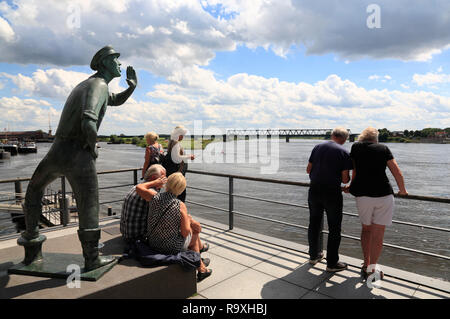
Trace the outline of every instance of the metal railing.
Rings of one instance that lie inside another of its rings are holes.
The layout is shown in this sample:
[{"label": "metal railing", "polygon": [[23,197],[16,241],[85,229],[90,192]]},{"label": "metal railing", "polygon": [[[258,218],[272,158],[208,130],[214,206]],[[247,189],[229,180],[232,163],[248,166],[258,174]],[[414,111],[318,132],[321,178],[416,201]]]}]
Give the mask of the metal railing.
[{"label": "metal railing", "polygon": [[[273,219],[237,211],[234,208],[234,198],[241,198],[297,208],[309,209],[307,205],[303,205],[272,200],[258,197],[235,193],[234,188],[235,180],[244,180],[265,183],[288,185],[299,187],[309,187],[309,183],[244,176],[200,171],[194,170],[188,170],[188,174],[196,174],[224,178],[228,179],[228,192],[202,188],[194,186],[188,186],[189,189],[197,190],[211,193],[223,195],[228,197],[228,209],[217,207],[206,203],[202,203],[188,200],[186,202],[192,204],[228,213],[228,226],[231,231],[234,226],[234,216],[237,215],[307,230],[308,226],[295,224]],[[101,187],[98,190],[103,190],[136,185],[138,182],[138,174],[143,168],[130,168],[117,170],[101,171],[96,174],[101,175],[129,172],[133,172],[133,182],[125,184]],[[442,255],[410,248],[384,242],[383,246],[393,248],[446,260],[450,260],[450,257]],[[404,199],[426,201],[450,204],[450,198],[415,195],[407,195],[405,196],[393,195]],[[396,220],[391,223],[450,233],[450,229],[430,225],[426,225]],[[18,179],[0,180],[0,184],[11,183],[15,183],[16,199],[11,200],[23,200],[20,182],[30,181],[30,178],[16,178]],[[67,214],[67,205],[62,204],[57,210],[62,214],[61,219],[63,227],[67,225],[68,217],[63,215]],[[61,176],[61,194],[62,198],[71,193],[66,191],[66,184],[64,176]],[[116,200],[111,200],[100,202],[100,205],[122,202],[125,198],[121,198]],[[359,237],[342,234],[343,238],[360,241]],[[356,217],[359,215],[346,212],[342,213],[347,216]],[[323,234],[328,234],[328,231],[324,230],[322,225],[321,241],[323,242]]]},{"label": "metal railing", "polygon": [[[309,209],[307,205],[303,205],[278,201],[240,194],[234,193],[234,180],[245,180],[257,182],[297,186],[302,187],[309,187],[309,183],[281,180],[244,176],[216,173],[191,170],[187,170],[188,173],[220,177],[228,179],[228,192],[224,192],[196,187],[188,186],[188,188],[201,191],[225,195],[228,196],[229,203],[227,209],[188,200],[188,203],[221,211],[228,212],[229,216],[229,229],[232,230],[234,226],[234,215],[237,215],[275,223],[307,230],[307,226],[295,224],[273,219],[241,212],[234,210],[234,198],[240,198],[299,208]],[[450,204],[450,198],[416,195],[396,195],[393,196],[405,199],[435,202]],[[446,260],[450,260],[450,256],[447,256],[387,243],[383,243],[383,246],[402,250],[410,252],[438,258]],[[434,226],[395,220],[391,223],[445,232],[450,232],[450,229]],[[341,234],[342,238],[360,241],[359,237]],[[328,234],[328,231],[324,230],[322,223],[321,242],[323,246],[323,234]],[[358,217],[358,215],[353,213],[343,212],[343,215],[354,217]]]},{"label": "metal railing", "polygon": [[[67,226],[75,223],[70,223],[69,210],[69,196],[74,193],[66,190],[66,180],[65,176],[60,176],[60,189],[57,193],[48,187],[43,198],[55,198],[55,199],[52,205],[43,204],[43,214],[49,222],[52,222],[56,227],[58,223],[62,226]],[[20,205],[24,201],[25,194],[22,190],[22,182],[29,182],[32,178],[18,178],[14,179],[10,179],[0,180],[0,184],[14,184],[14,192],[2,193],[10,196],[8,198],[0,199],[0,204],[8,202],[15,202],[16,205]],[[133,172],[133,183],[101,187],[100,186],[98,191],[116,188],[132,186],[138,184],[138,171],[142,171],[142,168],[131,168],[125,169],[103,171],[97,172],[97,175],[112,174],[116,173]],[[103,205],[121,202],[125,199],[121,198],[116,200],[111,200],[100,202],[99,205]],[[23,212],[9,211],[12,217],[16,218],[24,215]],[[112,216],[111,208],[108,206],[108,216]],[[4,209],[8,209],[7,207],[3,207]],[[55,215],[59,213],[59,217]],[[10,237],[8,234],[6,237]],[[4,237],[3,235],[0,240]]]}]

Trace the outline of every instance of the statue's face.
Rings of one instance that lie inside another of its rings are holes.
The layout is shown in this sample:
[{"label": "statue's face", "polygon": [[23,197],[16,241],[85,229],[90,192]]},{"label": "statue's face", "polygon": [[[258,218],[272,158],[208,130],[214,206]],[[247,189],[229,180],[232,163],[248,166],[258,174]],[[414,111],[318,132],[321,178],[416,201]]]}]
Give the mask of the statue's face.
[{"label": "statue's face", "polygon": [[115,77],[120,77],[121,75],[121,70],[120,68],[121,64],[118,59],[118,57],[114,55],[110,55],[103,60],[106,68],[109,72],[109,73]]}]

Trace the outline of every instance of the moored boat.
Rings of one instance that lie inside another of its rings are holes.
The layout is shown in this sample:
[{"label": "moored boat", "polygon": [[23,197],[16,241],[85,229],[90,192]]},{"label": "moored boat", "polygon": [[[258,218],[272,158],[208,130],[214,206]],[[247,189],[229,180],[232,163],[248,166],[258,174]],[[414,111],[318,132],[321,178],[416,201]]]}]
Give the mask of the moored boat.
[{"label": "moored boat", "polygon": [[0,149],[4,150],[5,152],[9,152],[11,156],[12,155],[17,155],[18,153],[18,145],[14,143],[10,142],[5,142],[7,143],[0,143]]},{"label": "moored boat", "polygon": [[36,153],[37,151],[37,147],[35,143],[33,142],[26,142],[19,144],[18,148],[18,152],[21,153]]},{"label": "moored boat", "polygon": [[0,159],[10,159],[11,153],[3,150],[4,149],[0,149]]}]

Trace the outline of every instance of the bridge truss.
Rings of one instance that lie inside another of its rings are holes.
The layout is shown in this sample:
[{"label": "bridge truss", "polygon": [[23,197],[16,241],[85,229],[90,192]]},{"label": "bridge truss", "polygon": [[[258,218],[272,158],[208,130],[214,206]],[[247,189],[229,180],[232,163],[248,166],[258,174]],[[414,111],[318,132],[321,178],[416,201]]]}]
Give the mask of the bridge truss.
[{"label": "bridge truss", "polygon": [[[271,135],[278,136],[324,136],[331,135],[332,129],[227,129],[226,135],[249,136],[273,136]],[[348,130],[349,134],[352,134],[349,128]]]}]

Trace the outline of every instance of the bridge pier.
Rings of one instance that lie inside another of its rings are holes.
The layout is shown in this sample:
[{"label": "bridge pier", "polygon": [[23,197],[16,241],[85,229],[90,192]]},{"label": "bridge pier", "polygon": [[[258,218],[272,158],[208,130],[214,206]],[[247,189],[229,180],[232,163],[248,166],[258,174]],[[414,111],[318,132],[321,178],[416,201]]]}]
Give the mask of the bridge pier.
[{"label": "bridge pier", "polygon": [[224,144],[227,140],[227,135],[225,134],[222,135],[223,139]]},{"label": "bridge pier", "polygon": [[354,142],[356,137],[359,135],[357,134],[352,134],[350,135],[349,136],[349,142]]},{"label": "bridge pier", "polygon": [[286,140],[286,143],[289,143],[289,136],[287,135],[285,136]]}]

